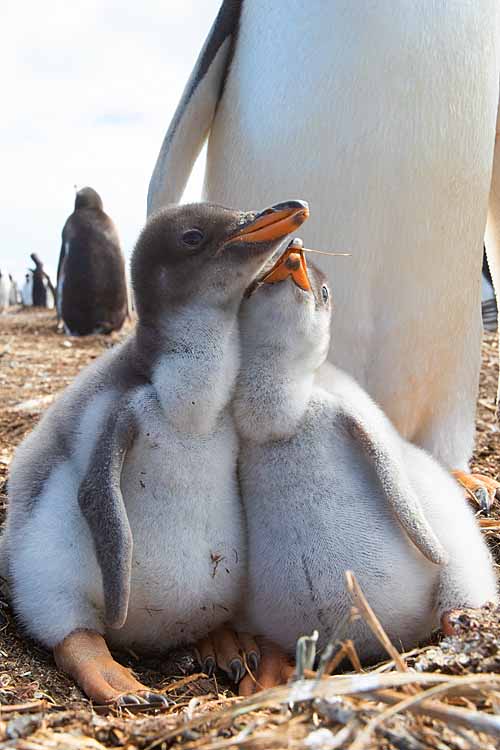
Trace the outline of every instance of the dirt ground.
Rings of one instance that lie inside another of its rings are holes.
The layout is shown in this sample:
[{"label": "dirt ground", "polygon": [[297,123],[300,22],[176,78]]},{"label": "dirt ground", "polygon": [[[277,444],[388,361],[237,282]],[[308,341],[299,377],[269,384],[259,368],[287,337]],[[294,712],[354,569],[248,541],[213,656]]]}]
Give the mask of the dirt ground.
[{"label": "dirt ground", "polygon": [[[41,748],[157,747],[216,748],[234,747],[395,748],[410,750],[481,747],[500,747],[500,615],[493,607],[482,615],[464,614],[460,623],[463,634],[405,656],[401,663],[390,661],[377,671],[354,676],[373,680],[367,690],[345,676],[313,681],[313,688],[296,688],[294,701],[288,687],[244,702],[235,698],[220,675],[210,679],[196,672],[196,666],[189,651],[179,651],[160,660],[138,660],[134,654],[122,654],[117,657],[136,671],[140,680],[166,693],[173,701],[168,711],[133,714],[129,711],[96,712],[71,681],[57,671],[50,655],[18,631],[6,595],[0,595],[0,746],[34,750]],[[91,360],[126,335],[126,331],[111,337],[97,336],[74,340],[56,332],[53,312],[16,310],[0,317],[0,523],[5,513],[7,471],[15,448],[58,393]],[[495,477],[499,473],[500,437],[495,414],[497,372],[496,335],[486,333],[483,348],[483,363],[478,404],[476,447],[472,468]],[[497,559],[500,563],[500,506],[482,528]],[[415,705],[388,716],[389,705],[411,699]],[[430,702],[432,690],[458,695],[452,700]],[[404,686],[404,680],[413,685],[411,689]]]}]

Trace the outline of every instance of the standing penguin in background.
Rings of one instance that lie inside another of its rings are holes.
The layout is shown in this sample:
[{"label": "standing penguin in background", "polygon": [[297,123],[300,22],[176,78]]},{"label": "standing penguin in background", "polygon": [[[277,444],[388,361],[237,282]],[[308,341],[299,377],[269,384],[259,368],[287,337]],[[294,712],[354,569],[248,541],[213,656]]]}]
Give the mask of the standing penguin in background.
[{"label": "standing penguin in background", "polygon": [[[307,245],[316,248],[350,251],[350,262],[336,268],[337,310],[332,329],[336,361],[370,393],[405,438],[428,450],[448,468],[466,471],[472,452],[480,364],[481,324],[481,260],[492,172],[498,97],[500,47],[497,32],[500,10],[497,0],[474,3],[425,2],[415,3],[280,0],[225,0],[191,75],[166,136],[151,180],[148,201],[149,211],[180,200],[194,161],[209,133],[204,192],[207,201],[251,205],[291,189],[305,195],[316,210],[303,235]],[[494,282],[500,287],[500,138],[489,215],[486,245]],[[498,486],[462,476],[468,487],[491,500]],[[323,271],[332,276],[333,260],[325,256],[318,261]]]},{"label": "standing penguin in background", "polygon": [[24,306],[33,306],[33,276],[31,272],[27,272],[25,276],[25,281],[21,290],[21,301]]},{"label": "standing penguin in background", "polygon": [[10,291],[9,292],[9,302],[12,306],[20,304],[20,295],[17,283],[13,278],[11,274],[9,274]]},{"label": "standing penguin in background", "polygon": [[8,276],[0,271],[0,313],[5,312],[10,303],[10,284]]},{"label": "standing penguin in background", "polygon": [[[294,243],[246,296],[240,309],[241,363],[233,404],[236,424],[240,436],[239,477],[248,531],[248,575],[244,627],[269,639],[291,656],[300,635],[319,630],[319,647],[349,635],[363,662],[382,659],[385,651],[364,621],[358,619],[345,631],[352,604],[345,585],[345,573],[352,569],[390,640],[406,651],[428,637],[440,623],[449,630],[449,611],[464,607],[478,607],[497,598],[496,579],[492,560],[471,509],[465,504],[457,483],[429,454],[402,439],[383,413],[352,378],[325,361],[329,349],[331,306],[330,288],[325,275],[306,262],[300,243]],[[262,658],[256,680],[267,687],[287,676],[286,660]],[[241,685],[241,693],[252,692],[254,683],[248,676]],[[328,382],[329,392],[320,387],[321,380]]]},{"label": "standing penguin in background", "polygon": [[[29,634],[53,651],[59,667],[70,674],[94,701],[133,700],[146,689],[112,658],[106,644],[146,652],[162,651],[181,643],[191,643],[205,637],[234,615],[244,591],[245,533],[236,470],[238,442],[229,407],[239,366],[238,311],[245,289],[282,242],[308,217],[307,204],[291,200],[256,214],[205,204],[169,207],[151,218],[141,234],[131,262],[138,322],[131,336],[87,367],[47,411],[39,424],[18,448],[10,468],[7,522],[0,546],[0,569],[11,585],[14,609]],[[237,649],[227,671],[240,658]]]},{"label": "standing penguin in background", "polygon": [[495,332],[498,328],[498,311],[495,293],[486,254],[483,255],[482,278],[482,316],[483,326],[486,331]]},{"label": "standing penguin in background", "polygon": [[35,269],[31,270],[32,278],[32,302],[33,306],[46,308],[49,307],[48,300],[49,293],[51,293],[53,299],[55,295],[55,291],[49,276],[44,270],[42,261],[41,261],[36,253],[32,253],[30,256],[35,264]]},{"label": "standing penguin in background", "polygon": [[62,242],[57,275],[57,302],[58,318],[62,319],[67,333],[73,335],[86,335],[98,333],[110,333],[121,328],[127,315],[128,306],[124,259],[116,229],[110,217],[104,212],[102,200],[96,191],[90,187],[84,187],[76,193],[74,211],[67,220],[62,231]]}]

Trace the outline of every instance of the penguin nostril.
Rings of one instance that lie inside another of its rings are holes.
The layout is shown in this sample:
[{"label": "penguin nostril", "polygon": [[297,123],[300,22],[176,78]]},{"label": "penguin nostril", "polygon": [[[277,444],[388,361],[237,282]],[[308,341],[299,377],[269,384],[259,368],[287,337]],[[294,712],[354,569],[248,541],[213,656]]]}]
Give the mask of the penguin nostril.
[{"label": "penguin nostril", "polygon": [[286,267],[293,271],[297,270],[299,269],[301,264],[300,262],[300,258],[289,256],[287,260],[286,261]]}]

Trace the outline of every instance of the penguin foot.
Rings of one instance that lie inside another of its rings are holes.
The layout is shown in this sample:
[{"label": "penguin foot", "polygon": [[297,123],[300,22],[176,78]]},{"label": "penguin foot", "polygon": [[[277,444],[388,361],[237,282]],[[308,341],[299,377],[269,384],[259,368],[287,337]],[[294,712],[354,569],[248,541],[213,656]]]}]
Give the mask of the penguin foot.
[{"label": "penguin foot", "polygon": [[471,474],[457,470],[451,472],[458,482],[466,491],[468,497],[486,513],[489,513],[495,499],[500,499],[500,482],[484,475],[475,473]]},{"label": "penguin foot", "polygon": [[259,638],[258,641],[261,657],[257,670],[253,672],[247,671],[247,673],[240,683],[239,688],[239,696],[249,696],[262,690],[284,684],[288,682],[294,674],[295,668],[285,651],[273,642]]},{"label": "penguin foot", "polygon": [[135,679],[131,671],[114,660],[102,636],[97,632],[86,630],[75,630],[54,648],[54,658],[58,667],[72,677],[90,699],[97,704],[114,703],[123,706],[133,705],[156,704],[160,707],[170,705],[163,694],[155,693]]},{"label": "penguin foot", "polygon": [[229,627],[223,626],[214,630],[205,638],[197,642],[195,649],[198,660],[202,669],[208,676],[212,676],[216,666],[223,670],[236,684],[240,683],[247,670],[254,672],[258,669],[260,660],[260,650],[255,640],[249,634],[235,631]]}]

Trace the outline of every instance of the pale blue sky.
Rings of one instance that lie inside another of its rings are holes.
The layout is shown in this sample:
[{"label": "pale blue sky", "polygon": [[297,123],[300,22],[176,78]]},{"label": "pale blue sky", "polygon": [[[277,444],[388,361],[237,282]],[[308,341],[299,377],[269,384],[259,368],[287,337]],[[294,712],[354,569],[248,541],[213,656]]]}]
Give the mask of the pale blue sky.
[{"label": "pale blue sky", "polygon": [[[165,132],[195,60],[220,4],[220,0],[69,0],[51,0],[46,4],[36,0],[1,0],[0,64],[3,75],[0,129],[2,179],[0,183],[0,269],[22,279],[32,251],[38,252],[55,281],[62,225],[74,206],[74,186],[91,185],[102,195],[105,209],[116,222],[127,257],[145,220],[147,185]],[[194,201],[200,197],[203,163],[198,163],[185,196]]]}]

